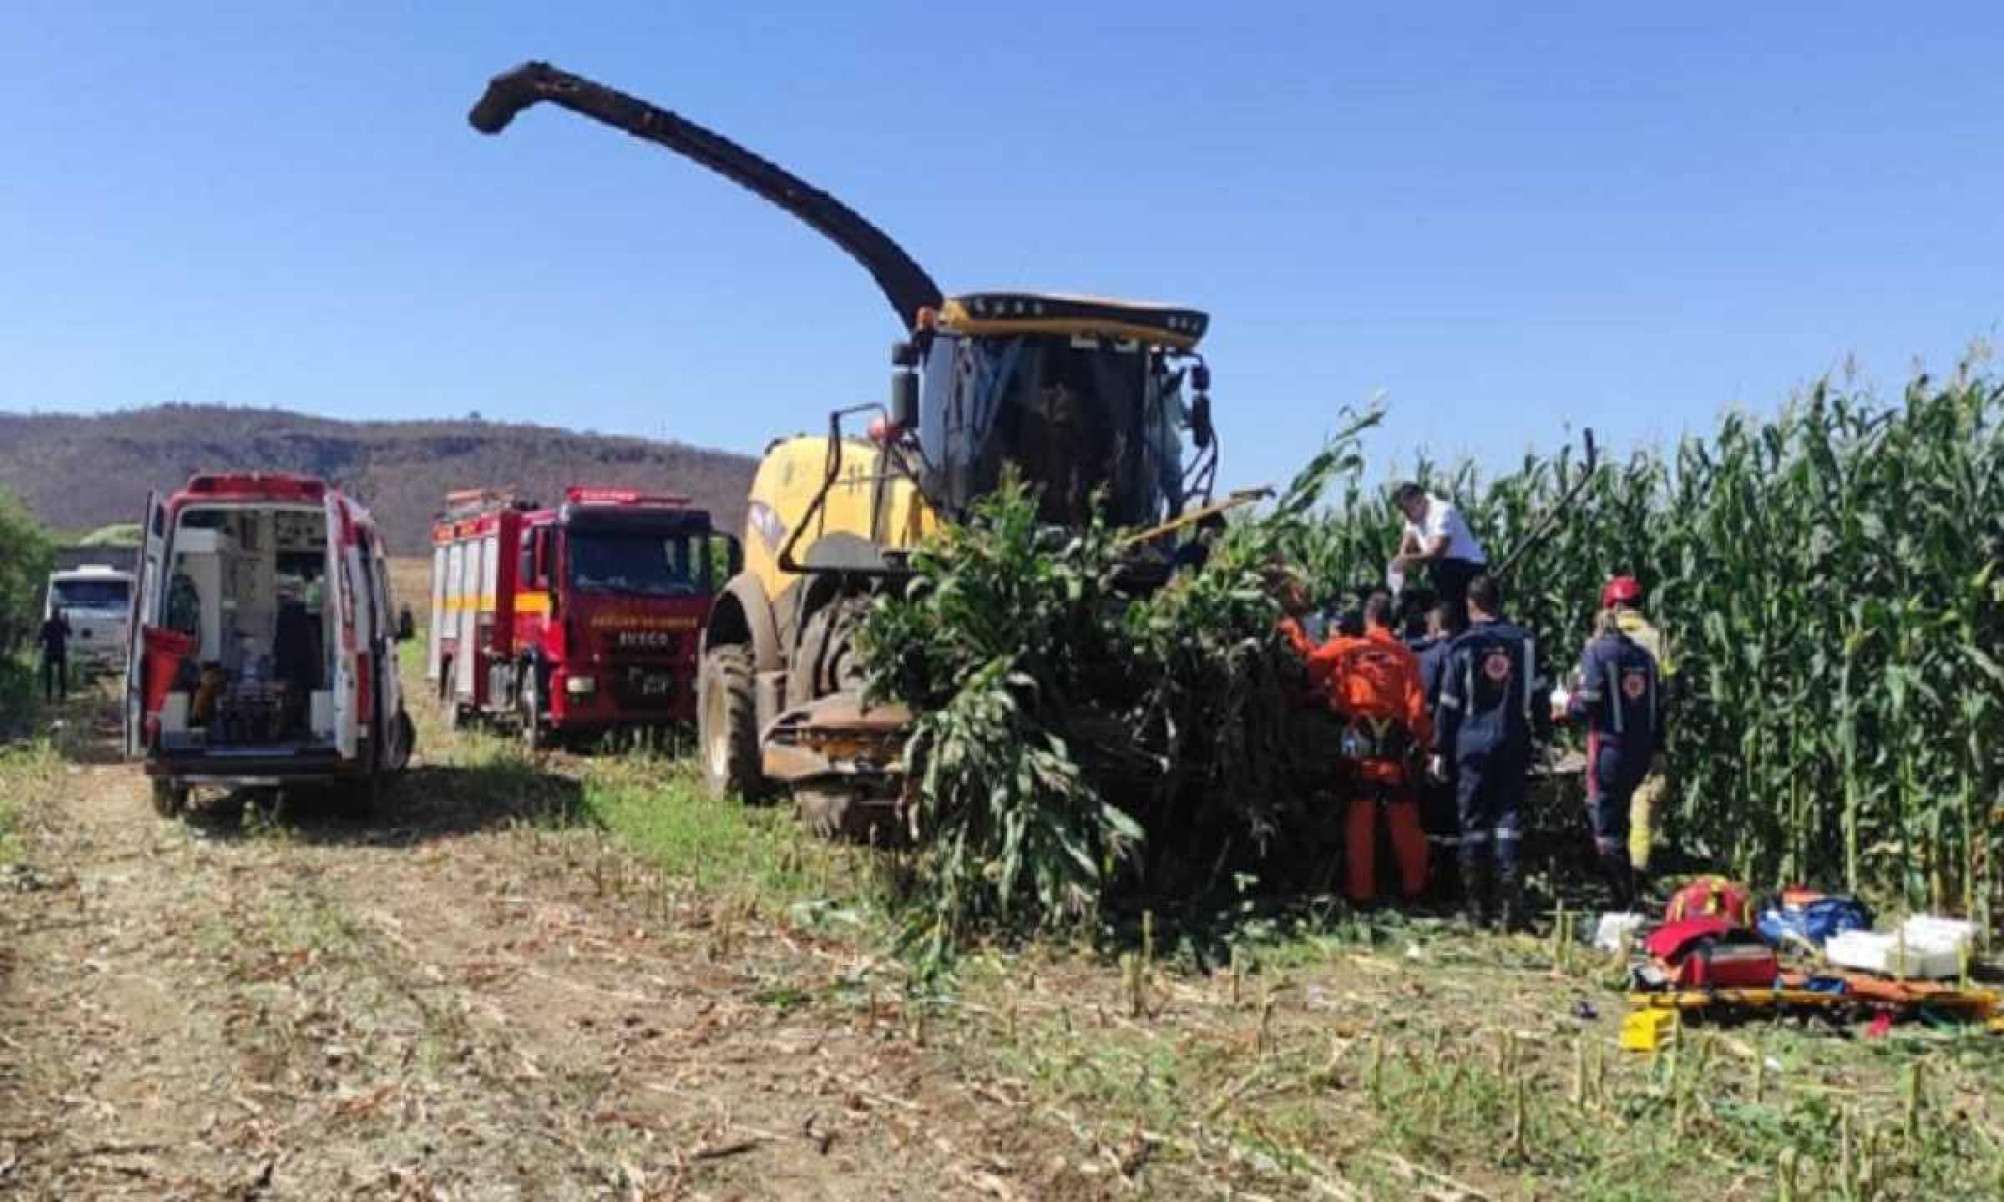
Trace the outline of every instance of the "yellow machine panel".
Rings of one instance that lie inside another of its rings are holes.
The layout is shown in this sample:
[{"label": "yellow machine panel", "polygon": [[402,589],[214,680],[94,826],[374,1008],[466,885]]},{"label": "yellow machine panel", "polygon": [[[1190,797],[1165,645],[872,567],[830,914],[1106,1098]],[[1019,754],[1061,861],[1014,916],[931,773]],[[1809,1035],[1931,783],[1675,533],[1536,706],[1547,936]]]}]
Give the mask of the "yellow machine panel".
[{"label": "yellow machine panel", "polygon": [[844,439],[838,476],[818,511],[813,504],[826,476],[829,459],[829,438],[803,435],[784,439],[772,446],[761,461],[749,497],[744,541],[745,571],[756,579],[771,599],[782,595],[798,574],[783,571],[778,555],[803,521],[812,523],[793,546],[795,562],[808,561],[816,541],[831,533],[847,534],[889,548],[913,547],[938,524],[936,516],[907,475],[885,471],[883,448],[866,440]]}]

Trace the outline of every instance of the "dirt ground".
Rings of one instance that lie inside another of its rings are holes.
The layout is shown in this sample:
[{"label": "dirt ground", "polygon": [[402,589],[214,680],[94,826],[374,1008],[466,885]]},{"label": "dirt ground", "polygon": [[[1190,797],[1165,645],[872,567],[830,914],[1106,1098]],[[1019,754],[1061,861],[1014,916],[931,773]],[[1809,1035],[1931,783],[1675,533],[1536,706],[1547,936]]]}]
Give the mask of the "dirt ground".
[{"label": "dirt ground", "polygon": [[1339,913],[1312,929],[1260,936],[1258,919],[1239,923],[1228,957],[1175,942],[1126,952],[1044,946],[971,952],[948,992],[911,992],[882,926],[825,866],[873,864],[861,850],[825,851],[777,814],[697,804],[663,761],[556,755],[528,762],[495,737],[445,730],[420,702],[421,757],[370,821],[351,819],[326,797],[209,806],[185,821],[156,817],[139,771],[116,760],[114,708],[104,699],[71,708],[53,753],[0,773],[17,818],[0,870],[0,1195],[40,1199],[1378,1199],[1635,1199],[1692,1191],[1723,1200],[2000,1197],[2004,1178],[2004,1040],[1916,1023],[1878,1039],[1769,1021],[1699,1033],[1652,1058],[1619,1051],[1620,968],[1541,938],[1470,937],[1445,924]]},{"label": "dirt ground", "polygon": [[715,916],[607,881],[628,871],[594,839],[547,834],[510,821],[508,807],[426,803],[420,767],[393,822],[357,825],[318,815],[310,798],[275,826],[224,811],[187,823],[158,819],[136,769],[110,760],[109,728],[72,740],[79,758],[24,816],[26,859],[0,883],[0,969],[0,1192],[31,1198],[863,1198],[993,1196],[982,1148],[1010,1134],[983,1122],[976,1101],[921,1073],[921,1053],[895,1019],[839,1025],[760,1000],[776,978],[836,978],[857,968],[848,950],[752,928],[720,936]]}]

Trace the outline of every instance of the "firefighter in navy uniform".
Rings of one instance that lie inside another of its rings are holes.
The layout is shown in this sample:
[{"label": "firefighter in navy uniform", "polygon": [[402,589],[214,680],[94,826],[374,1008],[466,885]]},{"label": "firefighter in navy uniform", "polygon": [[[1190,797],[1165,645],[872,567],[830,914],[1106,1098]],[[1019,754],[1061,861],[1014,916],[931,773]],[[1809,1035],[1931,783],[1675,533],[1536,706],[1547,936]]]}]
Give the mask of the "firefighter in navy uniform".
[{"label": "firefighter in navy uniform", "polygon": [[[1419,788],[1421,823],[1430,847],[1429,880],[1441,898],[1455,898],[1461,891],[1458,863],[1459,827],[1454,785],[1447,772],[1422,773]],[[1438,729],[1440,688],[1448,656],[1461,629],[1458,612],[1446,601],[1432,601],[1424,611],[1425,636],[1410,645],[1417,658],[1427,711]]]},{"label": "firefighter in navy uniform", "polygon": [[1506,930],[1521,927],[1524,918],[1519,871],[1520,817],[1532,755],[1535,645],[1529,634],[1503,618],[1501,590],[1494,578],[1484,574],[1470,582],[1467,597],[1471,625],[1455,639],[1442,670],[1438,703],[1440,766],[1454,781],[1459,829],[1459,856],[1467,917],[1472,926],[1486,925],[1494,883],[1500,925]]},{"label": "firefighter in navy uniform", "polygon": [[1637,788],[1643,781],[1662,742],[1661,680],[1655,657],[1622,628],[1617,610],[1604,610],[1581,658],[1578,687],[1567,698],[1563,716],[1587,724],[1587,806],[1597,857],[1619,910],[1633,909],[1636,898],[1635,876],[1628,845],[1631,801]]}]

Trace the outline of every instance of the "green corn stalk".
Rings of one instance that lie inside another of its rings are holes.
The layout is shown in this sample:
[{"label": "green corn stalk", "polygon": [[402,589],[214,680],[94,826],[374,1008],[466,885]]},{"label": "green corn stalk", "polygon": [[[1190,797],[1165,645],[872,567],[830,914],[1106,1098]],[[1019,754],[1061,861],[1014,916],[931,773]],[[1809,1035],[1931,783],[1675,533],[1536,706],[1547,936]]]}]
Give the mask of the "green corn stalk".
[{"label": "green corn stalk", "polygon": [[[2004,798],[2004,664],[2004,564],[2004,379],[1970,365],[1945,382],[1917,376],[1892,404],[1831,380],[1809,389],[1773,417],[1729,413],[1709,435],[1688,437],[1668,456],[1645,452],[1601,467],[1562,528],[1522,561],[1506,591],[1512,616],[1538,634],[1548,667],[1563,670],[1588,629],[1601,580],[1619,571],[1640,575],[1680,661],[1669,749],[1677,797],[1661,819],[1671,839],[1761,884],[1789,877],[1923,906],[1958,908],[1986,920],[1995,898],[2000,837],[1987,816]],[[1489,479],[1422,460],[1413,474],[1456,499],[1491,546],[1507,547],[1579,471],[1564,452]],[[1323,545],[1377,549],[1376,534],[1398,526],[1388,500],[1353,486],[1329,518]]]},{"label": "green corn stalk", "polygon": [[[1728,412],[1711,431],[1597,467],[1569,517],[1506,581],[1507,609],[1536,634],[1545,673],[1569,673],[1609,574],[1637,574],[1677,657],[1668,748],[1674,790],[1660,818],[1667,839],[1765,886],[1788,877],[1918,906],[1955,907],[1989,922],[2004,836],[1988,818],[2004,791],[2004,378],[1973,363],[1943,381],[1920,376],[1888,402],[1841,380],[1817,383],[1771,415]],[[1233,868],[1282,879],[1261,849],[1285,845],[1303,751],[1278,710],[1271,602],[1257,586],[1258,569],[1275,555],[1304,568],[1318,601],[1377,580],[1401,526],[1386,489],[1366,483],[1359,438],[1370,421],[1346,432],[1269,515],[1236,525],[1203,574],[1139,605],[1117,606],[1106,574],[1118,532],[1093,529],[1054,540],[1034,528],[1034,506],[1006,497],[970,529],[946,532],[918,556],[921,588],[880,604],[865,626],[874,688],[926,714],[907,757],[920,765],[920,817],[928,835],[911,904],[920,944],[937,952],[978,932],[1097,927],[1108,897],[1125,890],[1177,901],[1216,883],[1191,876],[1192,849],[1228,848]],[[1418,457],[1403,474],[1454,498],[1493,550],[1510,549],[1579,476],[1583,466],[1568,449],[1492,476]],[[1579,838],[1576,811],[1564,812],[1562,835]]]}]

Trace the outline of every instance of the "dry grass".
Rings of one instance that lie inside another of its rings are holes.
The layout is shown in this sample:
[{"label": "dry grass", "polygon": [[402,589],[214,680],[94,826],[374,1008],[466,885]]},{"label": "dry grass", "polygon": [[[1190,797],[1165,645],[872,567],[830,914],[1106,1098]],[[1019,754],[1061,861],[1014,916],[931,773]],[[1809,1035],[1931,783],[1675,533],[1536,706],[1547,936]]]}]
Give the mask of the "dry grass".
[{"label": "dry grass", "polygon": [[[431,593],[431,561],[429,557],[417,556],[397,556],[389,559],[389,582],[393,606],[400,608],[408,606],[414,615],[416,628],[421,634],[429,629]],[[416,679],[423,678],[420,670]]]},{"label": "dry grass", "polygon": [[1871,1043],[1762,1025],[1698,1036],[1652,1061],[1613,1049],[1620,1000],[1589,955],[1558,971],[1546,941],[1468,937],[1432,923],[1334,918],[1286,930],[1241,923],[1232,953],[1152,930],[1124,962],[1052,945],[970,954],[951,992],[919,991],[884,947],[868,856],[800,841],[777,813],[705,807],[645,758],[523,760],[501,739],[443,732],[424,715],[424,762],[394,794],[382,823],[355,827],[301,804],[187,827],[154,820],[129,768],[88,764],[90,740],[0,763],[0,793],[22,797],[28,869],[0,909],[7,975],[0,1015],[0,1184],[22,1197],[283,1196],[641,1198],[1463,1198],[1949,1198],[1994,1196],[2004,1131],[1999,1049],[1985,1038],[1912,1027]]}]

